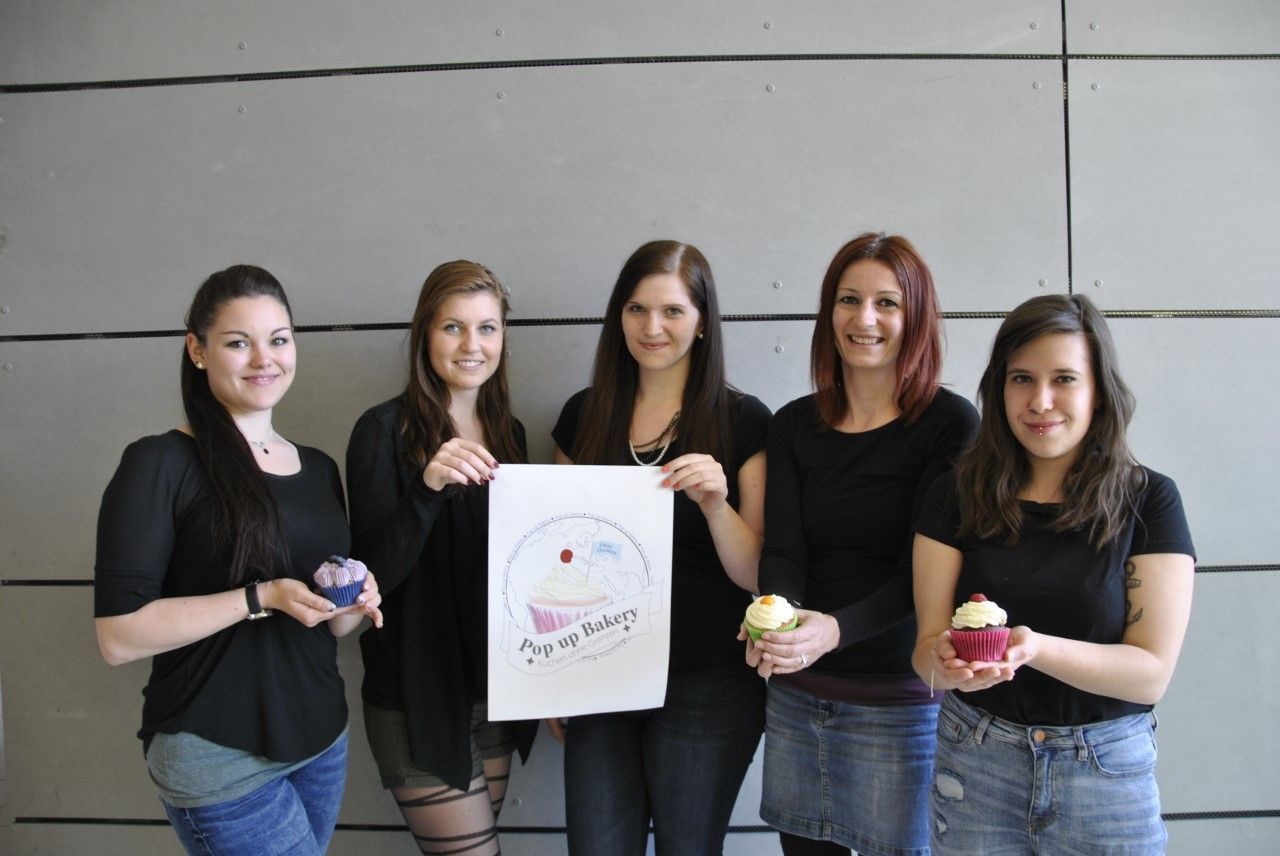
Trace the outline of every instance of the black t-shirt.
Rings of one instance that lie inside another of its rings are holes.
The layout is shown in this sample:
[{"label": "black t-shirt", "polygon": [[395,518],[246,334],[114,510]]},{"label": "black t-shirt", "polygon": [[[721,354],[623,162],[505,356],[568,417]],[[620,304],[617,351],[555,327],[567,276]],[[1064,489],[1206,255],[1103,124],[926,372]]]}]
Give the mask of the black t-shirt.
[{"label": "black t-shirt", "polygon": [[[1017,545],[967,538],[956,538],[960,515],[953,476],[943,476],[932,485],[916,528],[919,533],[963,552],[963,563],[956,589],[954,607],[966,601],[972,593],[981,592],[1007,612],[1010,626],[1025,625],[1038,632],[1102,644],[1119,644],[1125,630],[1126,611],[1124,564],[1130,556],[1163,553],[1195,555],[1180,496],[1172,479],[1147,469],[1147,484],[1135,500],[1135,513],[1119,536],[1097,552],[1083,531],[1055,532],[1047,528],[1061,508],[1057,505],[1021,502],[1025,522]],[[1030,667],[1020,668],[1012,681],[1001,683],[987,690],[963,694],[966,701],[1003,719],[1029,725],[1069,726],[1095,723],[1147,710],[1151,707],[1084,692]]]},{"label": "black t-shirt", "polygon": [[[699,507],[682,491],[675,494],[673,517],[673,565],[670,669],[679,670],[726,664],[742,665],[742,643],[735,638],[751,595],[730,581],[718,557],[706,519]],[[738,472],[748,459],[765,448],[770,414],[768,408],[755,397],[739,393],[731,399],[732,461],[721,461],[728,482],[728,502],[735,510],[739,507]],[[551,434],[558,447],[571,457],[580,425],[581,412],[588,390],[581,390],[567,401]],[[686,448],[678,436],[664,457],[665,462],[695,450]]]},{"label": "black t-shirt", "polygon": [[[306,759],[326,749],[347,725],[347,709],[336,661],[336,641],[326,623],[310,629],[285,614],[262,620],[244,621],[183,647],[153,656],[139,735],[147,746],[153,733],[189,732],[218,744],[286,763]],[[104,494],[98,524],[95,576],[95,617],[131,614],[157,598],[206,595],[229,590],[229,551],[214,544],[213,522],[216,503],[192,438],[176,430],[131,443]],[[291,577],[312,586],[312,572],[331,554],[347,555],[350,541],[340,479],[335,462],[319,450],[298,446],[301,472],[290,476],[265,475],[278,507],[291,565],[275,569],[279,577]]]},{"label": "black t-shirt", "polygon": [[940,388],[923,414],[910,425],[901,417],[870,431],[844,434],[821,423],[813,395],[793,401],[775,413],[769,434],[766,534],[760,569],[760,592],[780,594],[808,609],[832,614],[840,625],[840,649],[826,654],[806,671],[833,676],[869,676],[912,675],[911,656],[915,641],[910,559],[912,525],[929,483],[949,468],[977,425],[977,413],[967,399]]}]

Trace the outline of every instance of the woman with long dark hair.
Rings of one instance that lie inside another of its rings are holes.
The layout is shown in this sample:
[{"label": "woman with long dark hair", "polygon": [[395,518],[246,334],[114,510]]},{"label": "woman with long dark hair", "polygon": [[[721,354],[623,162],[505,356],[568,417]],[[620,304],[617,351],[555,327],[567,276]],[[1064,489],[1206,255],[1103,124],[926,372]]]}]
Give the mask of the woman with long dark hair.
[{"label": "woman with long dark hair", "polygon": [[789,403],[775,415],[769,436],[766,538],[760,565],[760,591],[779,594],[800,606],[798,628],[747,642],[747,662],[769,678],[761,817],[779,830],[784,854],[926,854],[928,845],[927,801],[937,705],[910,666],[915,627],[912,611],[910,559],[912,524],[929,483],[949,468],[978,420],[972,404],[939,386],[942,346],[939,309],[930,271],[911,244],[902,237],[866,232],[838,250],[824,276],[811,349],[813,394]]},{"label": "woman with long dark hair", "polygon": [[490,270],[475,262],[460,260],[439,265],[423,283],[410,327],[408,381],[404,393],[367,411],[355,425],[346,455],[354,545],[366,562],[380,571],[387,627],[361,636],[365,676],[362,692],[367,735],[385,787],[390,790],[422,853],[487,854],[500,852],[495,822],[504,799],[513,749],[527,757],[537,723],[488,722],[486,714],[488,482],[496,477],[501,462],[523,463],[527,457],[524,429],[511,412],[504,356],[508,293]]},{"label": "woman with long dark hair", "polygon": [[377,586],[370,572],[356,606],[341,609],[312,590],[312,574],[332,554],[346,555],[350,544],[341,484],[335,463],[321,451],[292,443],[273,430],[273,411],[292,383],[296,362],[291,309],[280,283],[262,268],[239,265],[214,274],[200,287],[188,312],[181,368],[185,426],[130,444],[103,498],[98,524],[94,620],[103,657],[113,665],[152,657],[141,731],[147,764],[181,844],[191,853],[259,854],[269,841],[273,852],[322,854],[333,832],[346,778],[347,710],[337,666],[335,637],[353,631],[365,614],[381,624]]},{"label": "woman with long dark hair", "polygon": [[553,431],[557,463],[660,466],[675,496],[670,660],[665,704],[657,709],[573,717],[564,736],[568,844],[571,854],[644,854],[651,818],[658,854],[720,854],[733,805],[758,743],[763,721],[763,681],[740,668],[733,634],[754,590],[761,542],[765,475],[764,450],[769,412],[760,401],[727,385],[719,310],[710,266],[697,247],[674,241],[655,241],[638,248],[623,266],[609,299],[589,387],[568,400]]},{"label": "woman with long dark hair", "polygon": [[[983,412],[977,440],[958,462],[954,475],[935,482],[917,527],[914,567],[919,636],[913,660],[918,674],[946,693],[938,723],[933,838],[934,854],[1062,852],[1163,853],[1166,838],[1155,780],[1154,703],[1164,694],[1180,652],[1191,608],[1194,553],[1178,490],[1170,479],[1136,463],[1125,438],[1135,401],[1119,373],[1115,348],[1103,315],[1082,295],[1045,295],[1023,303],[1002,322],[978,390]],[[960,660],[951,637],[952,611],[978,592],[1014,621],[1003,657],[989,662]]]}]

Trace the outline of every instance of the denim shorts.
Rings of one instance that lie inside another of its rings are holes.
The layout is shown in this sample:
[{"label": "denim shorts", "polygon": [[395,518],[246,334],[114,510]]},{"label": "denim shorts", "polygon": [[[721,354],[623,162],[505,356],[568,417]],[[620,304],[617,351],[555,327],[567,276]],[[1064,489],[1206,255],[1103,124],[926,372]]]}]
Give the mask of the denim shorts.
[{"label": "denim shorts", "polygon": [[[384,788],[401,787],[424,788],[451,787],[436,774],[418,767],[411,758],[406,716],[405,712],[378,707],[365,703],[363,707],[366,734]],[[519,722],[487,722],[487,705],[479,701],[473,708],[471,728],[472,781],[483,774],[483,760],[509,756],[515,749]]]},{"label": "denim shorts", "polygon": [[1166,837],[1154,773],[1156,754],[1154,714],[1146,712],[1079,727],[1026,726],[996,718],[948,692],[939,715],[935,783],[931,794],[933,854],[993,854],[1034,853],[1050,856],[1087,853],[1111,856],[1165,853]]},{"label": "denim shorts", "polygon": [[761,818],[781,831],[811,839],[833,841],[867,856],[925,856],[929,855],[928,794],[932,773],[937,706],[932,704],[887,706],[858,705],[820,699],[778,681],[770,681],[768,690]]},{"label": "denim shorts", "polygon": [[221,856],[320,856],[325,853],[336,824],[345,786],[348,740],[346,730],[327,750],[290,773],[279,777],[238,798],[208,806],[179,808],[162,801],[167,815],[184,849],[190,854],[217,854]]}]

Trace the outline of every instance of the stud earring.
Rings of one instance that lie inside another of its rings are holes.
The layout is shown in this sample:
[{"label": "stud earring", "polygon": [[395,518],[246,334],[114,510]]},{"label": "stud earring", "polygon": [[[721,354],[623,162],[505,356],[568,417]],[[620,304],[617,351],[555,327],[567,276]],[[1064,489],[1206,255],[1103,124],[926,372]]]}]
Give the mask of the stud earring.
[{"label": "stud earring", "polygon": [[195,363],[195,367],[200,370],[205,370],[205,364],[201,361],[197,360]]},{"label": "stud earring", "polygon": [[697,335],[697,339],[701,340],[705,337],[704,336],[703,332],[699,332]]}]

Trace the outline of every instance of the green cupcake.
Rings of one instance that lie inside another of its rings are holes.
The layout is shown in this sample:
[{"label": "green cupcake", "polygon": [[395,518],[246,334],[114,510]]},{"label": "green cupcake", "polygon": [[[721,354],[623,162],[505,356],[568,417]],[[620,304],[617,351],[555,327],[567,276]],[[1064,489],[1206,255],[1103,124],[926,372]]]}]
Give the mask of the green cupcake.
[{"label": "green cupcake", "polygon": [[752,641],[758,641],[765,632],[783,632],[793,630],[797,625],[798,619],[794,609],[785,598],[779,595],[765,595],[755,599],[747,609],[744,618],[744,625]]}]

